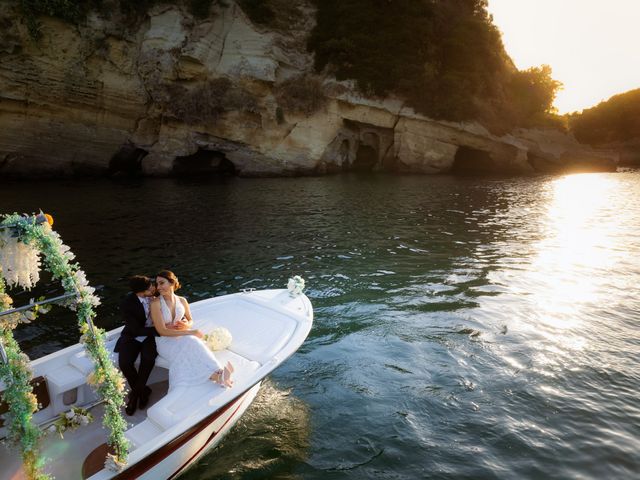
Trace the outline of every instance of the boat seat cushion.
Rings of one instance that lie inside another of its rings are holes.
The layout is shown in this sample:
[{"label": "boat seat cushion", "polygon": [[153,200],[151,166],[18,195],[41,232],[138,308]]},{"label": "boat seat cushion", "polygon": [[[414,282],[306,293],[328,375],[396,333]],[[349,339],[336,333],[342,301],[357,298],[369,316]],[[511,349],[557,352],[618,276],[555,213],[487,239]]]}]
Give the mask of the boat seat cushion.
[{"label": "boat seat cushion", "polygon": [[[213,382],[206,382],[200,385],[188,387],[181,386],[170,390],[168,394],[147,410],[147,418],[164,430],[170,428],[207,405],[213,399],[225,391],[223,387]],[[260,367],[259,363],[248,360],[232,352],[224,350],[215,352],[219,361],[224,365],[228,360],[233,364],[235,371],[234,376],[241,378],[247,378]]]},{"label": "boat seat cushion", "polygon": [[79,386],[86,382],[86,376],[81,371],[71,366],[65,365],[48,373],[47,378],[49,388],[52,398],[56,396]]},{"label": "boat seat cushion", "polygon": [[[192,309],[193,316],[197,319],[197,327],[205,333],[216,327],[223,327],[229,330],[232,335],[232,344],[228,349],[244,357],[256,361],[263,365],[270,361],[284,346],[296,329],[296,321],[281,313],[265,307],[248,302],[236,303],[230,303],[218,305],[215,309],[207,310],[206,307]],[[258,323],[256,319],[262,319]]]},{"label": "boat seat cushion", "polygon": [[162,429],[150,420],[145,420],[125,432],[125,437],[131,442],[133,449],[138,448],[142,445],[155,438],[162,433]]},{"label": "boat seat cushion", "polygon": [[[93,371],[94,367],[93,361],[88,356],[86,350],[83,350],[70,357],[68,362],[73,366],[85,374],[85,376],[90,374]],[[118,353],[113,352],[113,348],[115,347],[115,341],[107,342],[107,349],[110,358],[115,365],[118,366]],[[169,363],[163,357],[157,356],[155,365],[164,368],[169,369]],[[139,356],[135,364],[139,366]]]}]

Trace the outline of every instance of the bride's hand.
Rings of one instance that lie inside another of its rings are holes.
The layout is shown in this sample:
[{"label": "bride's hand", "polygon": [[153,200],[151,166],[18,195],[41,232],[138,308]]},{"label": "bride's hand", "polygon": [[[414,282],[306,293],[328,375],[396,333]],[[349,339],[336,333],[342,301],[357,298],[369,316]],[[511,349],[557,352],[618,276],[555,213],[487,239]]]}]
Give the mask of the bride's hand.
[{"label": "bride's hand", "polygon": [[205,336],[204,335],[200,330],[194,330],[192,334],[201,339]]},{"label": "bride's hand", "polygon": [[187,330],[191,328],[192,323],[185,319],[181,319],[183,320],[178,321],[174,324],[173,328],[177,330]]}]

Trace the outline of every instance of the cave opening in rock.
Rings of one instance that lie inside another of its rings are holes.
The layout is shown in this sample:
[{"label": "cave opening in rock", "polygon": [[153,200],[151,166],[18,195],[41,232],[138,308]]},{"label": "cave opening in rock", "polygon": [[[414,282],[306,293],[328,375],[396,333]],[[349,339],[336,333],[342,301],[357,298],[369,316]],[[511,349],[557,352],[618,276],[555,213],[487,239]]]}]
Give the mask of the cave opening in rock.
[{"label": "cave opening in rock", "polygon": [[338,155],[339,159],[339,164],[343,170],[347,170],[349,168],[350,162],[349,154],[350,150],[350,144],[348,139],[344,139],[340,146]]},{"label": "cave opening in rock", "polygon": [[372,171],[378,162],[378,150],[372,146],[360,144],[357,149],[356,156],[354,162],[350,166],[349,170],[360,171]]},{"label": "cave opening in rock", "polygon": [[178,176],[199,176],[203,175],[210,176],[232,176],[237,174],[235,166],[226,156],[223,152],[213,150],[199,149],[196,153],[186,156],[176,157],[174,161],[172,173]]},{"label": "cave opening in rock", "polygon": [[454,160],[451,171],[455,174],[465,175],[468,174],[485,174],[496,173],[496,166],[489,152],[465,146],[460,146],[457,151]]},{"label": "cave opening in rock", "polygon": [[142,174],[142,160],[149,152],[143,149],[130,145],[123,145],[120,149],[111,159],[109,163],[108,175],[116,175],[137,176]]}]

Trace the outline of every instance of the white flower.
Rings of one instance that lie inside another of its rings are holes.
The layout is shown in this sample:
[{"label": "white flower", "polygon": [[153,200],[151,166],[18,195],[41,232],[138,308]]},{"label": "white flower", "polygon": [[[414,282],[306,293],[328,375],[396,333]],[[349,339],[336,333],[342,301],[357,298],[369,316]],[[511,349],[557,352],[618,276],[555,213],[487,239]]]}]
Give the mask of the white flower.
[{"label": "white flower", "polygon": [[15,238],[11,229],[3,229],[0,233],[0,265],[2,269],[2,274],[8,286],[12,286],[16,285],[28,290],[32,288],[39,280],[40,262],[40,251],[33,245],[24,243]]},{"label": "white flower", "polygon": [[89,424],[90,422],[89,418],[87,416],[83,415],[79,415],[79,421],[80,425],[85,426]]},{"label": "white flower", "polygon": [[65,417],[69,420],[73,420],[73,419],[75,416],[76,415],[74,411],[68,411],[65,415]]},{"label": "white flower", "polygon": [[96,289],[87,285],[80,288],[79,291],[87,296],[90,296],[94,294],[95,290]]},{"label": "white flower", "polygon": [[[89,295],[91,296],[87,297],[93,307],[98,306],[101,304],[99,297],[98,297],[95,295]],[[93,292],[94,291],[96,290],[92,288]]]},{"label": "white flower", "polygon": [[63,257],[67,259],[69,261],[73,260],[76,256],[71,252],[70,247],[64,244],[59,245],[59,250]]},{"label": "white flower", "polygon": [[291,296],[295,296],[300,295],[303,291],[305,287],[305,280],[301,277],[296,275],[292,278],[290,278],[287,284],[287,288]]},{"label": "white flower", "polygon": [[227,348],[231,345],[232,341],[232,336],[228,329],[221,327],[216,327],[208,333],[205,337],[205,341],[210,350],[215,351],[222,350]]},{"label": "white flower", "polygon": [[88,282],[85,273],[81,270],[79,270],[75,272],[74,276],[76,280],[78,286],[84,287],[88,287]]}]

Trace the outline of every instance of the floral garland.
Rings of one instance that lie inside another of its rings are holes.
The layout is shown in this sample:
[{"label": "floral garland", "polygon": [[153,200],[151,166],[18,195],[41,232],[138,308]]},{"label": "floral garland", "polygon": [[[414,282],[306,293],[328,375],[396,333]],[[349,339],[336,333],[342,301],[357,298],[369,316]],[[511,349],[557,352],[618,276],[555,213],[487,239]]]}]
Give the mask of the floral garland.
[{"label": "floral garland", "polygon": [[[64,245],[59,235],[51,229],[52,218],[42,213],[36,216],[21,216],[17,214],[6,216],[0,225],[9,226],[20,242],[36,247],[43,255],[43,262],[54,278],[60,280],[66,293],[77,295],[67,306],[77,312],[78,322],[82,336],[81,340],[95,365],[93,376],[96,381],[94,385],[100,397],[104,399],[105,405],[103,424],[110,432],[107,442],[114,452],[107,460],[108,465],[114,465],[121,470],[126,464],[129,444],[124,435],[127,425],[121,414],[121,409],[124,404],[124,380],[121,373],[115,367],[111,361],[105,345],[106,335],[104,330],[94,327],[92,321],[95,316],[94,307],[100,303],[94,289],[88,285],[85,274],[77,263],[70,263],[75,258],[68,246]],[[30,424],[30,416],[19,418],[22,425]],[[12,339],[11,330],[5,328],[2,332],[8,332]],[[45,478],[31,475],[30,478]],[[9,402],[13,410],[14,404]],[[23,446],[23,459],[25,450]]]},{"label": "floral garland", "polygon": [[[36,480],[51,480],[50,476],[42,473],[43,460],[38,456],[38,445],[42,433],[31,421],[32,416],[38,407],[37,400],[34,394],[30,383],[32,376],[28,357],[22,352],[12,333],[12,329],[5,324],[0,324],[0,339],[4,351],[3,360],[0,364],[0,376],[6,387],[2,395],[5,402],[10,405],[10,409],[7,413],[8,427],[8,433],[7,438],[13,443],[20,445],[25,472],[28,478]],[[8,310],[12,304],[12,300],[5,292],[5,284],[0,266],[0,311]]]}]

